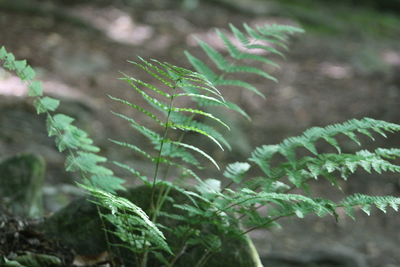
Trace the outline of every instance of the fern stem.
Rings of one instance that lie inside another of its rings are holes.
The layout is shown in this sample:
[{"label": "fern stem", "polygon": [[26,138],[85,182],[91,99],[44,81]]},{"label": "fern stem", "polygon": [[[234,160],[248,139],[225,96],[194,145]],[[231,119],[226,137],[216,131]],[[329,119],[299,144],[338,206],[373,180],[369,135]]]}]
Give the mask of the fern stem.
[{"label": "fern stem", "polygon": [[[174,91],[176,90],[176,86],[177,82],[175,82],[175,86],[172,88],[172,92],[169,105],[163,134],[157,159],[154,176],[153,179],[151,195],[151,207],[150,207],[153,212],[157,210],[157,207],[154,206],[154,201],[155,187],[157,179],[162,151],[168,132],[169,126],[169,122],[174,100]],[[157,216],[155,212],[153,215],[152,213],[152,220],[154,220]]]},{"label": "fern stem", "polygon": [[[169,105],[164,130],[161,141],[156,164],[155,169],[152,185],[150,200],[150,209],[151,219],[154,223],[156,221],[158,214],[162,204],[164,201],[159,202],[160,196],[159,194],[159,198],[157,201],[157,205],[156,207],[154,201],[155,195],[156,185],[160,162],[161,157],[164,144],[168,133],[170,117],[173,105],[174,97],[174,93],[176,89],[179,78],[175,83],[174,87],[172,89],[172,93],[171,93]],[[147,263],[148,255],[148,251],[146,251],[143,256],[141,265],[142,267],[146,267]]]}]

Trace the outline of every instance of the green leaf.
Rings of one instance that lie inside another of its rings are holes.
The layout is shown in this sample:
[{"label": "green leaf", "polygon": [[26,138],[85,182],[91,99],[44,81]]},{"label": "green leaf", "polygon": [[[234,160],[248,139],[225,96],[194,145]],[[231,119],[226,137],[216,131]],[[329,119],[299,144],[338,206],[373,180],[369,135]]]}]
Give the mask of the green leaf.
[{"label": "green leaf", "polygon": [[49,97],[44,97],[36,100],[35,99],[34,105],[38,114],[45,113],[50,111],[54,111],[58,108],[60,101],[56,99]]},{"label": "green leaf", "polygon": [[210,82],[214,83],[219,77],[218,75],[213,72],[210,68],[199,59],[195,57],[191,54],[189,52],[185,51],[185,54],[189,61],[196,70],[204,75]]},{"label": "green leaf", "polygon": [[42,83],[39,81],[34,81],[29,85],[28,96],[34,97],[41,96],[42,96],[43,92]]},{"label": "green leaf", "polygon": [[226,177],[232,180],[236,183],[240,183],[244,177],[244,174],[249,170],[251,166],[246,162],[234,162],[236,163],[229,164],[223,174]]},{"label": "green leaf", "polygon": [[85,184],[91,186],[100,190],[103,190],[107,192],[114,193],[118,191],[122,191],[126,190],[124,186],[122,185],[126,182],[124,180],[115,176],[109,175],[92,175],[90,178],[85,180]]},{"label": "green leaf", "polygon": [[212,157],[202,150],[194,146],[183,143],[182,142],[170,141],[171,143],[176,145],[179,146],[190,149],[196,152],[197,152],[206,158],[214,164],[219,171],[220,168],[217,163]]},{"label": "green leaf", "polygon": [[82,171],[80,172],[90,173],[101,176],[112,176],[113,172],[109,169],[105,167],[98,165],[98,163],[106,162],[106,158],[97,155],[92,153],[78,151],[77,155],[70,154],[67,158],[65,163],[67,171]]},{"label": "green leaf", "polygon": [[187,112],[189,113],[201,115],[207,117],[216,121],[225,127],[226,127],[229,131],[230,127],[220,119],[214,116],[213,114],[196,109],[188,108],[182,108],[172,107],[171,110],[175,112]]},{"label": "green leaf", "polygon": [[164,125],[163,124],[159,118],[157,116],[146,109],[139,106],[135,104],[133,104],[128,101],[115,97],[108,95],[109,98],[117,102],[123,103],[124,104],[128,106],[141,112],[156,122],[157,124],[162,125]]},{"label": "green leaf", "polygon": [[3,45],[0,49],[0,60],[5,60],[7,56],[8,53],[7,52],[4,46]]},{"label": "green leaf", "polygon": [[18,72],[18,76],[24,81],[29,81],[34,79],[36,75],[36,74],[32,67],[28,66],[25,68],[20,72]]},{"label": "green leaf", "polygon": [[207,132],[195,127],[181,124],[178,124],[171,122],[169,124],[168,122],[168,127],[173,128],[179,129],[185,131],[192,131],[200,134],[205,136],[218,145],[218,147],[222,150],[224,150],[222,146],[217,140],[217,139],[212,136],[209,134]]},{"label": "green leaf", "polygon": [[221,181],[214,179],[206,179],[205,181],[201,181],[196,187],[197,191],[204,196],[208,198],[220,193],[221,189]]}]

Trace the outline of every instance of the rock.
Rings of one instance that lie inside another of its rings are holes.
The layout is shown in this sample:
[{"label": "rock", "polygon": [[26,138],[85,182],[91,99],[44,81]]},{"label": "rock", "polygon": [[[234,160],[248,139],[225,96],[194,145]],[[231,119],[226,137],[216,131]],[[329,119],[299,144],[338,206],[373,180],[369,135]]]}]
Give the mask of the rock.
[{"label": "rock", "polygon": [[40,217],[43,213],[42,188],[45,170],[45,162],[41,157],[31,154],[21,154],[7,159],[0,163],[0,196],[13,213],[19,216],[26,217]]},{"label": "rock", "polygon": [[[85,198],[81,198],[72,202],[67,206],[47,219],[39,228],[48,235],[55,237],[62,243],[70,247],[75,250],[77,254],[84,255],[95,255],[107,250],[107,245],[102,223],[99,218],[96,206]],[[206,266],[218,267],[229,266],[243,267],[262,266],[258,254],[249,238],[245,236],[241,239],[225,236],[212,230],[213,234],[218,234],[222,242],[222,247],[221,251],[213,254],[207,262]],[[150,205],[149,201],[151,192],[150,188],[143,186],[131,189],[121,194],[140,207],[146,212]],[[194,246],[188,248],[179,259],[174,266],[195,266],[196,264],[204,254],[204,248]],[[124,261],[127,266],[133,266],[135,265],[132,255],[127,251],[119,251],[118,255],[122,255]],[[187,202],[187,198],[177,191],[171,190],[169,197],[172,197],[176,203],[183,203]],[[179,221],[160,217],[158,222],[171,228],[179,225]],[[178,247],[181,241],[175,239],[167,233],[164,233],[170,246],[174,247]],[[163,211],[171,211],[173,208],[176,215],[180,213],[170,203],[164,204]],[[205,234],[210,231],[210,225],[198,225],[199,229]],[[149,260],[149,266],[156,260],[151,258]],[[119,242],[111,239],[111,243]]]},{"label": "rock", "polygon": [[329,250],[325,250],[321,249],[316,251],[311,250],[301,254],[270,254],[265,256],[261,258],[262,263],[266,266],[283,267],[289,267],[293,266],[304,267],[311,267],[315,266],[324,267],[369,267],[364,256],[349,248],[342,249],[336,248],[332,248]]}]

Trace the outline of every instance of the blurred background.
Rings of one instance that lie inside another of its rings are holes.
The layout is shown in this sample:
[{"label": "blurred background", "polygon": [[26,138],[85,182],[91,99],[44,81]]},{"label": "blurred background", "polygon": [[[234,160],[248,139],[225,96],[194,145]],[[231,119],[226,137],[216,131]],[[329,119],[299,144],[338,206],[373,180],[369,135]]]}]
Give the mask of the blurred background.
[{"label": "blurred background", "polygon": [[[145,172],[152,167],[134,155],[111,144],[106,138],[123,139],[133,143],[146,141],[126,125],[111,116],[109,110],[120,111],[138,118],[133,112],[111,102],[107,94],[135,101],[128,85],[118,79],[122,72],[144,80],[149,80],[126,60],[134,60],[139,56],[167,61],[180,66],[189,67],[182,51],[188,50],[201,56],[194,37],[207,41],[222,52],[221,44],[217,42],[214,28],[228,29],[229,22],[239,27],[244,22],[250,25],[277,23],[296,25],[304,28],[306,33],[292,39],[285,59],[276,59],[282,68],[271,73],[279,79],[279,84],[259,79],[252,81],[268,98],[263,99],[247,91],[225,88],[224,93],[228,99],[241,105],[252,117],[252,121],[230,114],[223,115],[236,129],[226,135],[232,140],[233,150],[225,153],[209,150],[223,166],[231,161],[245,160],[257,145],[278,143],[284,138],[298,134],[312,126],[322,126],[355,118],[371,117],[400,124],[400,0],[338,0],[333,2],[318,0],[135,0],[0,0],[0,43],[20,59],[25,59],[37,70],[38,78],[44,82],[45,92],[62,100],[60,111],[77,118],[77,125],[89,132],[107,157],[133,164]],[[253,232],[252,236],[267,266],[400,266],[400,245],[399,216],[393,213],[383,215],[376,211],[369,217],[359,212],[357,223],[346,217],[337,222],[332,218],[321,219],[312,217],[301,220],[293,218],[283,220],[283,229]],[[56,151],[52,140],[47,137],[44,118],[38,118],[26,93],[27,88],[13,75],[0,68],[0,160],[21,152],[33,152],[42,155],[47,162],[46,183],[44,190],[47,214],[55,211],[82,193],[74,187],[74,177],[63,171],[64,156]],[[334,189],[323,180],[315,184],[316,192],[322,196],[337,200],[348,194],[356,192],[384,195],[400,195],[400,178],[386,173],[378,177],[360,171],[347,183],[342,185],[342,191]],[[388,139],[377,138],[377,145],[384,147],[399,147],[400,137],[390,135]],[[206,175],[213,178],[221,175],[211,169]],[[354,151],[358,148],[349,143],[347,149]],[[115,170],[118,175],[125,177],[126,173]]]}]

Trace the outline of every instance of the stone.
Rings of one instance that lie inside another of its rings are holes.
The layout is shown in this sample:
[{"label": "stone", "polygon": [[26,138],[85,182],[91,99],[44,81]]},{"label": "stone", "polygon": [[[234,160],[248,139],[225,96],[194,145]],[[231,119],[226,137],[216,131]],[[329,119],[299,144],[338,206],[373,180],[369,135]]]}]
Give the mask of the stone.
[{"label": "stone", "polygon": [[45,161],[39,156],[31,154],[21,154],[8,158],[0,163],[0,197],[8,208],[16,215],[24,217],[37,218],[43,216],[43,211],[42,188],[44,179],[45,167]]}]

